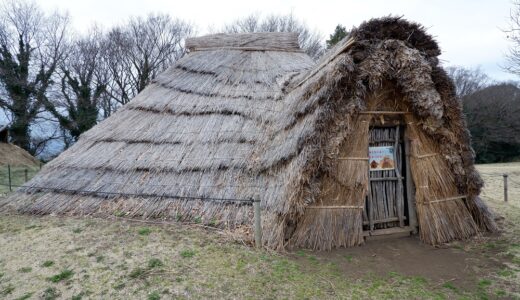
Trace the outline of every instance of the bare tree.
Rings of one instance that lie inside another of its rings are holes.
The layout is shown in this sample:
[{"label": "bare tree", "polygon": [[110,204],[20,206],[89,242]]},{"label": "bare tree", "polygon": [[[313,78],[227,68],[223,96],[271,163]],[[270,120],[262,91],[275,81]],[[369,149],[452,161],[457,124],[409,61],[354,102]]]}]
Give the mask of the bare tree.
[{"label": "bare tree", "polygon": [[145,18],[138,17],[130,19],[128,23],[113,29],[107,34],[106,41],[108,50],[105,57],[105,63],[110,71],[111,78],[108,90],[110,97],[121,105],[125,104],[148,85],[150,81],[181,57],[185,52],[183,44],[185,38],[191,35],[193,30],[190,24],[163,14],[152,14]]},{"label": "bare tree", "polygon": [[520,75],[520,0],[515,0],[513,3],[513,7],[510,12],[510,20],[508,28],[503,31],[507,34],[507,38],[511,43],[509,51],[506,55],[506,65],[502,67],[507,71],[511,73],[516,75]]},{"label": "bare tree", "polygon": [[462,98],[474,93],[479,90],[484,88],[490,84],[490,80],[488,76],[479,68],[470,69],[462,67],[456,66],[452,66],[445,69],[450,77],[451,77],[454,82],[456,88],[456,92],[459,97]]},{"label": "bare tree", "polygon": [[99,110],[101,103],[104,99],[109,78],[108,70],[105,67],[102,60],[105,49],[103,45],[103,33],[98,29],[94,28],[83,37],[73,41],[68,49],[66,58],[60,63],[58,75],[59,77],[59,91],[52,96],[50,100],[45,97],[43,104],[46,110],[54,116],[58,121],[60,125],[67,132],[64,134],[66,147],[69,143],[66,139],[69,134],[73,142],[78,139],[80,134],[96,125],[98,120]]},{"label": "bare tree", "polygon": [[229,33],[254,32],[295,32],[299,33],[299,41],[300,45],[308,55],[315,59],[319,58],[324,53],[324,46],[322,42],[322,36],[318,33],[309,29],[305,22],[296,19],[292,13],[285,15],[270,15],[262,19],[260,15],[254,14],[244,17],[224,26],[223,31]]},{"label": "bare tree", "polygon": [[32,153],[36,152],[30,140],[31,125],[41,110],[42,103],[49,88],[53,83],[52,79],[60,63],[64,57],[64,47],[68,23],[68,16],[57,13],[45,15],[35,3],[21,0],[12,0],[4,3],[0,8],[0,108],[6,110],[11,118],[10,133],[13,143]]}]

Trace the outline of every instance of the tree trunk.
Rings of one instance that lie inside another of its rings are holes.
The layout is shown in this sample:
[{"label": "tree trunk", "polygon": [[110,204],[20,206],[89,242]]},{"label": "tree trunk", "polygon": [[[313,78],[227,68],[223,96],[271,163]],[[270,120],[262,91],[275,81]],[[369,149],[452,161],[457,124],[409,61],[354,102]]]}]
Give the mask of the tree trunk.
[{"label": "tree trunk", "polygon": [[14,115],[12,123],[10,127],[10,134],[12,143],[18,146],[32,154],[34,154],[31,148],[30,139],[30,124],[26,116],[22,115]]}]

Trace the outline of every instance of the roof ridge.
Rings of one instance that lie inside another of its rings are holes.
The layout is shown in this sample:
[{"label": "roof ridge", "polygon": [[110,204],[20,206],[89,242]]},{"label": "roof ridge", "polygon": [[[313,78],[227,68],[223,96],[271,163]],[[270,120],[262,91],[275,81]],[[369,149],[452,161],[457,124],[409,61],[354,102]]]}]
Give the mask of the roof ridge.
[{"label": "roof ridge", "polygon": [[238,33],[230,34],[222,33],[190,38],[186,39],[186,48],[191,51],[227,49],[250,51],[277,51],[298,52],[302,52],[298,40],[298,33],[292,32],[258,32],[254,33]]}]

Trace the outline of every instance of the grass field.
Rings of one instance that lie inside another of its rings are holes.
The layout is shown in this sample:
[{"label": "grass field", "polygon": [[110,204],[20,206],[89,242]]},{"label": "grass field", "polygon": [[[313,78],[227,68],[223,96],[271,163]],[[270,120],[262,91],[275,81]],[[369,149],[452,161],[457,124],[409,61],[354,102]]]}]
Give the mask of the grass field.
[{"label": "grass field", "polygon": [[469,241],[455,242],[439,249],[421,244],[416,238],[404,237],[398,239],[371,241],[362,247],[325,252],[297,251],[281,254],[251,248],[223,232],[194,225],[166,224],[150,224],[121,219],[107,220],[89,218],[35,217],[13,215],[0,217],[0,299],[195,299],[220,298],[255,299],[259,298],[324,299],[348,298],[361,299],[471,299],[520,298],[520,198],[512,195],[508,204],[501,202],[501,174],[506,170],[520,180],[520,164],[478,166],[487,182],[484,197],[491,207],[504,218],[499,222],[503,230],[501,235],[479,237]]},{"label": "grass field", "polygon": [[[22,185],[25,181],[25,170],[27,170],[27,179],[31,179],[40,169],[39,167],[28,167],[23,166],[19,167],[11,167],[11,185],[16,186]],[[7,166],[0,165],[0,196],[4,195],[9,192],[9,178],[8,174],[9,174]]]}]

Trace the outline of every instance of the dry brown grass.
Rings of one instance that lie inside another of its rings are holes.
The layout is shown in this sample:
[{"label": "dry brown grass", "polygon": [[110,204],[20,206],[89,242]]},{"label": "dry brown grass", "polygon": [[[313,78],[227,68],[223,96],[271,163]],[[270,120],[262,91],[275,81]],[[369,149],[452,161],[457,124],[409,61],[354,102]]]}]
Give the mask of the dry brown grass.
[{"label": "dry brown grass", "polygon": [[503,174],[508,174],[509,188],[508,195],[510,204],[517,207],[520,207],[520,162],[516,162],[514,163],[502,163],[478,165],[477,168],[484,180],[485,184],[482,193],[483,198],[487,200],[493,200],[500,201],[504,199],[503,180]]},{"label": "dry brown grass", "polygon": [[[452,275],[440,281],[432,279],[420,272],[406,276],[400,273],[377,274],[381,266],[373,263],[374,257],[361,250],[359,256],[352,256],[353,249],[346,249],[343,255],[336,251],[334,257],[308,251],[299,251],[293,254],[284,255],[252,249],[212,231],[206,231],[199,226],[155,225],[124,221],[83,218],[71,218],[15,216],[0,215],[0,298],[13,299],[30,294],[35,299],[54,289],[64,299],[80,294],[85,298],[115,298],[142,299],[155,292],[163,299],[176,298],[247,298],[334,299],[338,298],[389,299],[459,299],[520,298],[520,199],[513,195],[509,204],[501,201],[501,175],[505,170],[510,174],[520,174],[520,163],[477,166],[483,173],[487,184],[484,192],[485,200],[493,209],[505,218],[501,223],[504,232],[499,236],[487,236],[465,242],[453,242],[448,248],[467,254],[471,276],[465,279],[473,283],[471,288],[459,286]],[[399,264],[399,256],[392,256],[386,261]],[[64,278],[54,284],[49,278]],[[426,264],[422,263],[419,270],[431,268]],[[495,261],[491,266],[481,261]]]},{"label": "dry brown grass", "polygon": [[27,167],[31,167],[35,168],[39,166],[40,163],[39,160],[32,156],[26,151],[19,147],[12,144],[4,143],[0,143],[0,166],[4,167],[8,165],[20,167],[22,166]]}]

